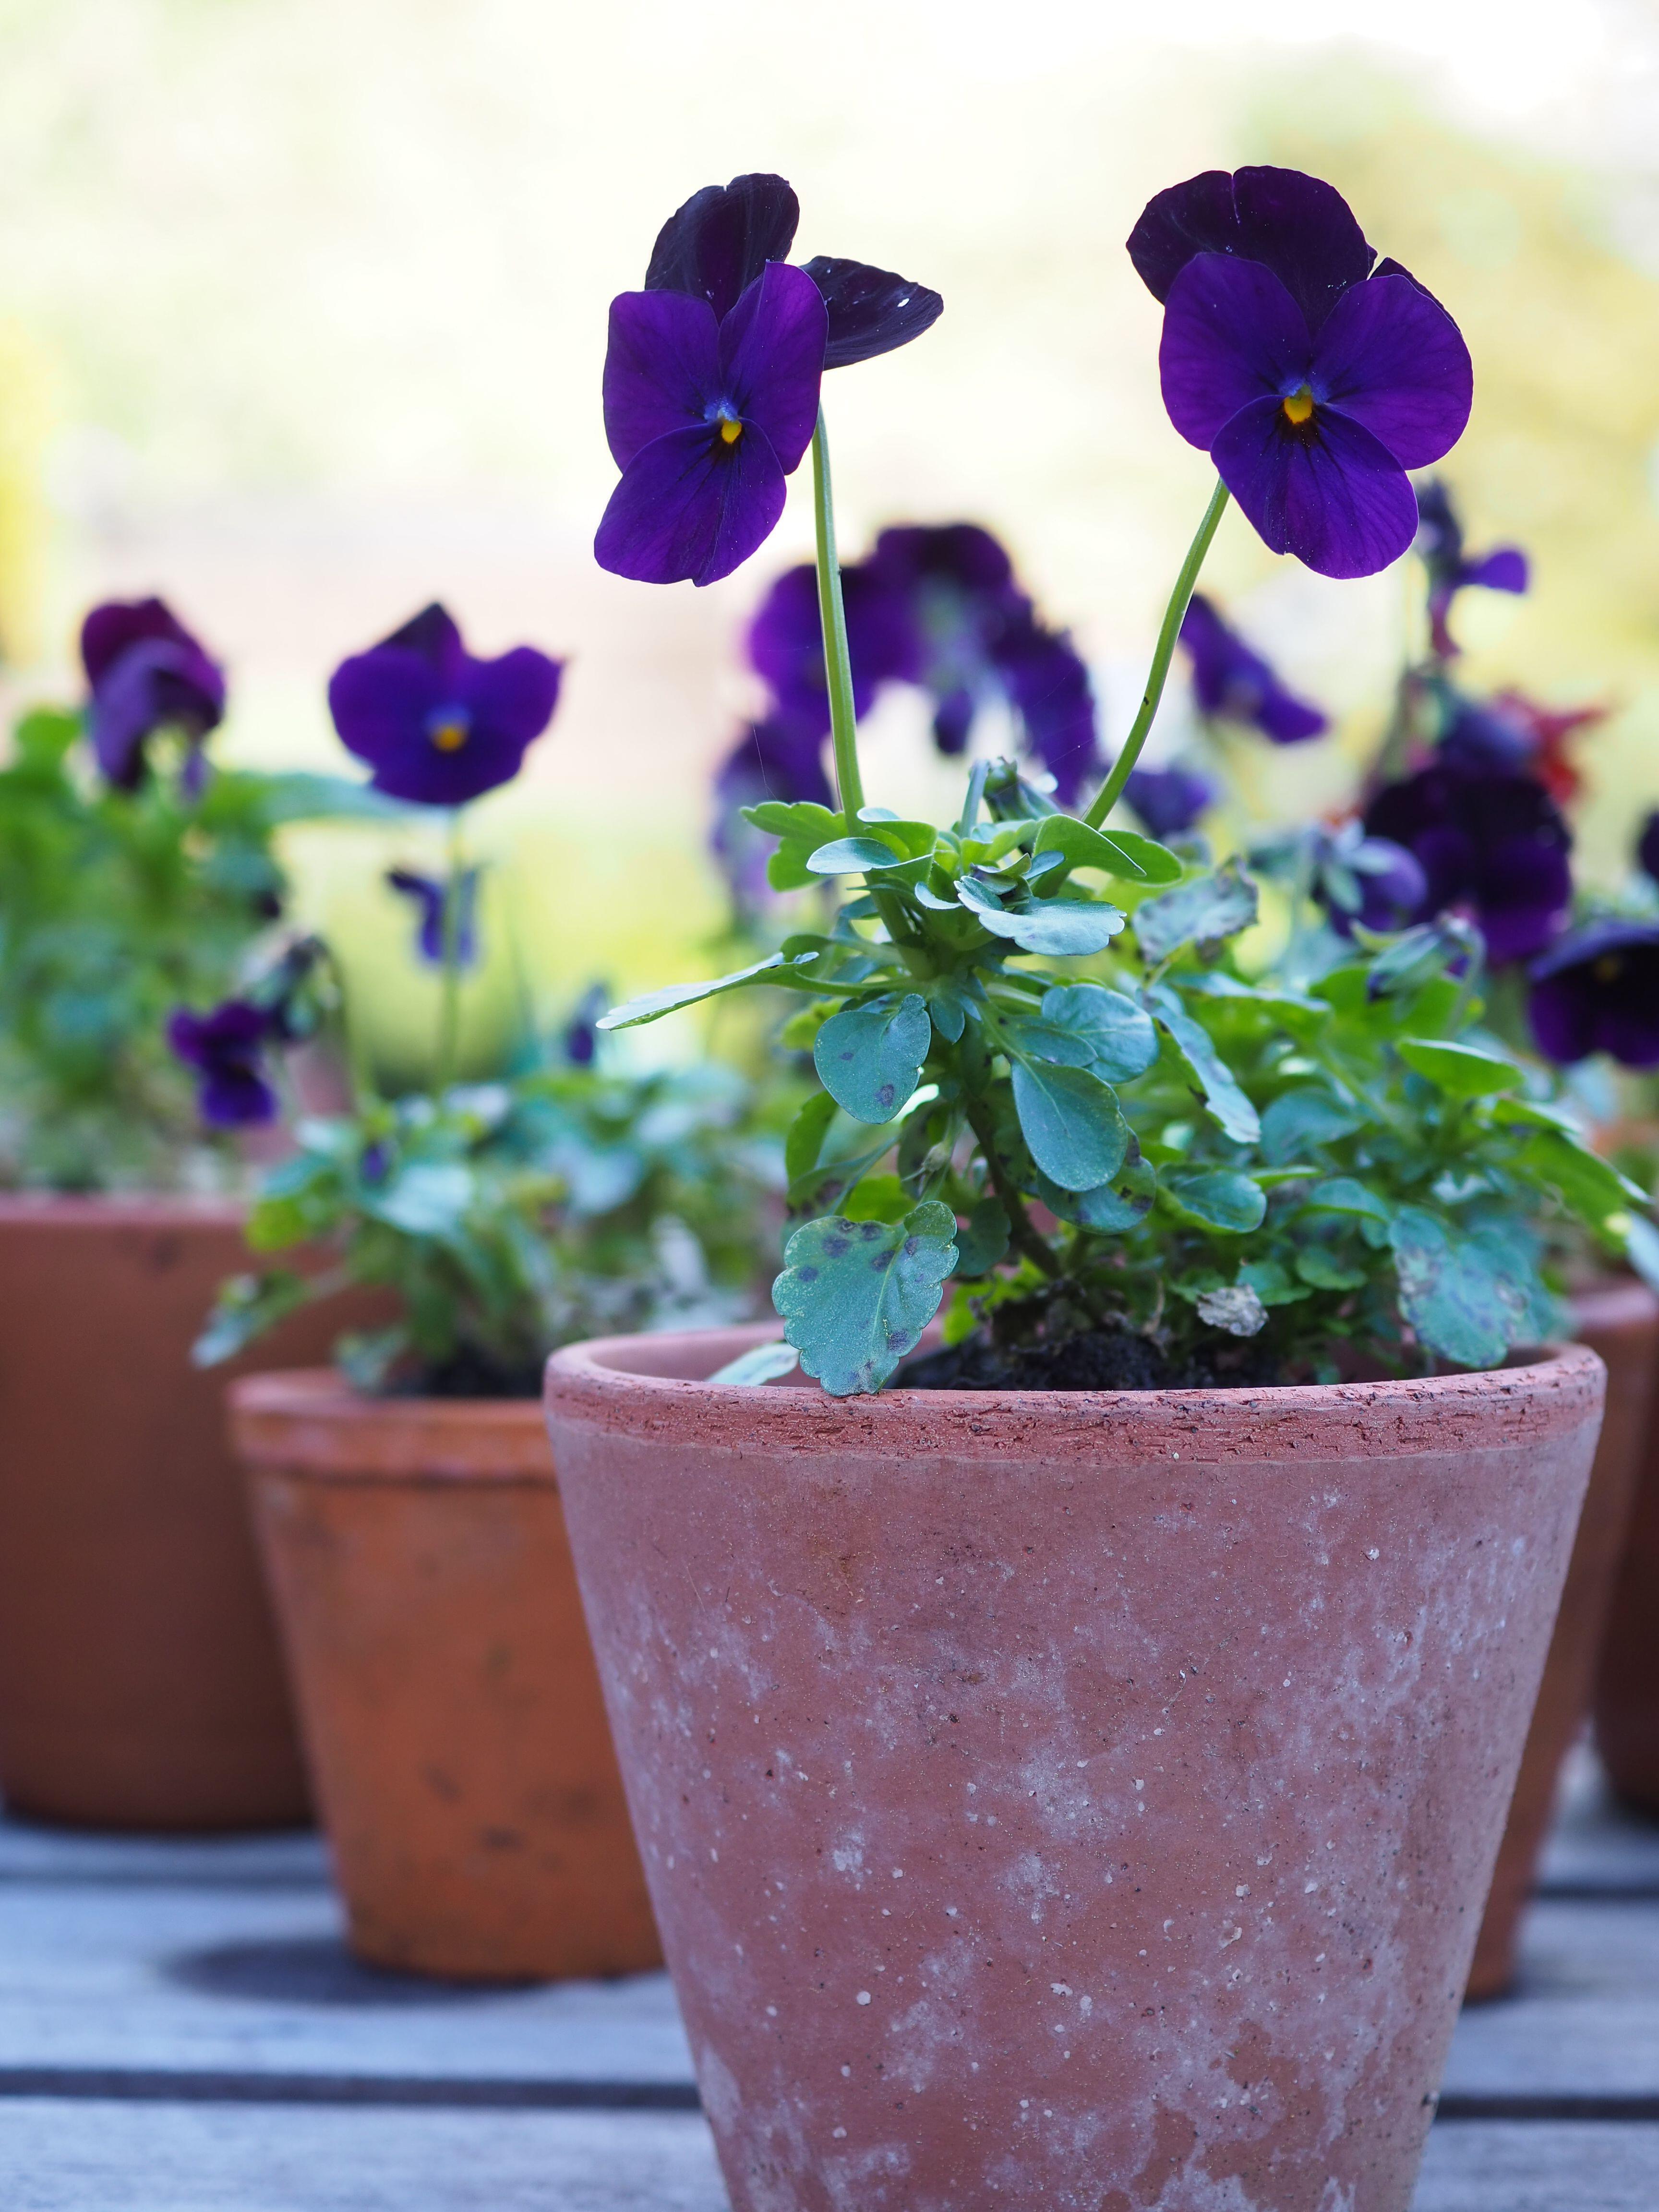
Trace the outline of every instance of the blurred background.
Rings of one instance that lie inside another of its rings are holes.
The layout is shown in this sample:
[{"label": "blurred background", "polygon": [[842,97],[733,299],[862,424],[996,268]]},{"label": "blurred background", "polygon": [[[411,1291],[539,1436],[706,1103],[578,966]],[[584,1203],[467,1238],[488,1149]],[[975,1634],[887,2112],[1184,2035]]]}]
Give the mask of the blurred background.
[{"label": "blurred background", "polygon": [[[74,692],[77,617],[94,598],[159,591],[229,662],[234,695],[224,754],[251,764],[343,767],[322,698],[332,665],[439,596],[483,652],[526,641],[570,658],[563,708],[518,784],[478,809],[477,842],[500,857],[490,894],[540,992],[559,1003],[602,975],[619,992],[698,971],[717,952],[725,901],[705,854],[708,775],[755,697],[740,655],[744,620],[774,575],[811,550],[805,471],[777,535],[744,570],[708,592],[629,586],[596,569],[590,539],[613,480],[597,397],[609,297],[639,283],[657,227],[699,185],[767,167],[790,177],[804,206],[798,253],[842,253],[898,269],[945,294],[945,318],[922,343],[826,385],[847,557],[889,520],[980,520],[1004,537],[1048,618],[1071,626],[1092,665],[1109,732],[1127,725],[1164,594],[1208,492],[1207,463],[1168,427],[1156,378],[1159,311],[1130,270],[1121,240],[1150,193],[1200,168],[1266,160],[1312,168],[1346,193],[1370,240],[1427,282],[1462,325],[1477,365],[1472,427],[1448,465],[1477,546],[1516,538],[1535,560],[1529,599],[1483,594],[1462,621],[1472,681],[1516,680],[1552,702],[1612,702],[1616,716],[1589,746],[1584,857],[1612,873],[1634,794],[1659,797],[1659,14],[1631,0],[1328,0],[1316,11],[1187,0],[1159,34],[1116,0],[846,0],[832,11],[736,0],[713,12],[654,0],[582,9],[545,0],[3,0],[0,77],[0,632],[13,703]],[[1406,578],[1333,585],[1268,555],[1235,514],[1223,526],[1208,580],[1294,681],[1340,718],[1334,738],[1265,765],[1297,805],[1340,804],[1382,716],[1406,635]],[[409,910],[378,885],[386,860],[422,860],[420,832],[326,830],[295,838],[303,902],[375,982],[367,999],[384,1048],[430,1014],[404,951]],[[923,798],[931,776],[921,703],[895,696],[875,716],[866,781],[890,805]],[[623,819],[645,864],[624,866]]]}]

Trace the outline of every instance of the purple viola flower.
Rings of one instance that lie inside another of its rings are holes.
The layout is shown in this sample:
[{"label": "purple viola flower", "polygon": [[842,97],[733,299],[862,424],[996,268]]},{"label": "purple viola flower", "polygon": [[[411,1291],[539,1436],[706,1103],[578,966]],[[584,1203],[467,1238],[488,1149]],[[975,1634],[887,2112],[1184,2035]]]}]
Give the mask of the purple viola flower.
[{"label": "purple viola flower", "polygon": [[1229,625],[1206,596],[1194,592],[1181,626],[1180,641],[1191,659],[1194,692],[1202,713],[1253,726],[1275,744],[1293,744],[1316,737],[1328,729],[1328,719],[1317,707],[1297,696],[1282,682],[1273,667]]},{"label": "purple viola flower", "polygon": [[1648,813],[1639,835],[1637,848],[1637,857],[1639,866],[1654,882],[1659,882],[1659,811]]},{"label": "purple viola flower", "polygon": [[611,1001],[606,986],[595,983],[583,994],[562,1032],[560,1042],[564,1058],[572,1066],[590,1067],[597,1059],[599,1037],[598,1022]]},{"label": "purple viola flower", "polygon": [[[776,716],[799,736],[827,734],[831,726],[815,568],[804,564],[787,570],[774,583],[750,624],[747,641],[749,660],[771,694]],[[856,714],[862,719],[882,685],[908,675],[915,658],[915,629],[907,593],[871,562],[844,566],[842,579]]]},{"label": "purple viola flower", "polygon": [[[451,887],[447,883],[410,870],[397,868],[386,872],[387,886],[416,902],[419,909],[416,944],[419,957],[431,964],[443,966],[446,957],[446,921]],[[464,968],[474,964],[477,957],[477,896],[481,872],[477,866],[463,869],[455,887],[454,954],[457,965]]]},{"label": "purple viola flower", "polygon": [[226,694],[224,672],[159,598],[105,603],[90,611],[82,628],[81,653],[89,688],[88,728],[102,775],[113,787],[131,792],[143,781],[146,743],[161,728],[176,728],[189,742],[194,763],[201,741],[223,718]]},{"label": "purple viola flower", "polygon": [[1404,927],[1419,914],[1428,896],[1428,881],[1423,866],[1411,850],[1384,838],[1368,836],[1360,821],[1350,820],[1334,830],[1317,825],[1310,834],[1308,848],[1314,897],[1325,911],[1333,927],[1342,936],[1350,937],[1357,926],[1378,934]]},{"label": "purple viola flower", "polygon": [[594,550],[601,567],[640,581],[709,584],[731,573],[767,538],[783,511],[787,478],[799,465],[813,434],[822,373],[889,351],[921,334],[943,309],[938,296],[890,273],[845,259],[819,258],[800,270],[787,263],[799,213],[795,194],[783,179],[757,173],[699,191],[678,210],[658,236],[641,292],[621,295],[612,304],[603,390],[607,439],[623,475],[600,523]]},{"label": "purple viola flower", "polygon": [[1640,1070],[1659,1066],[1659,925],[1606,921],[1571,933],[1531,967],[1528,1008],[1531,1027],[1540,1051],[1558,1064],[1572,1064],[1601,1050],[1626,1066]]},{"label": "purple viola flower", "polygon": [[557,703],[563,665],[526,646],[491,660],[468,654],[454,621],[434,603],[374,647],[343,660],[331,679],[327,696],[335,726],[347,748],[370,766],[373,786],[389,797],[421,805],[456,807],[510,780],[518,772],[528,745],[548,726]]},{"label": "purple viola flower", "polygon": [[1364,834],[1405,848],[1421,866],[1427,887],[1419,905],[1402,921],[1425,921],[1447,908],[1468,910],[1482,930],[1488,957],[1494,964],[1539,955],[1553,938],[1571,902],[1571,834],[1547,790],[1528,775],[1498,773],[1467,775],[1439,762],[1379,791],[1364,816]]},{"label": "purple viola flower", "polygon": [[1475,559],[1466,554],[1463,529],[1444,481],[1435,477],[1416,489],[1419,520],[1415,545],[1427,568],[1430,584],[1429,603],[1433,651],[1442,660],[1456,657],[1460,649],[1449,634],[1448,621],[1455,597],[1464,588],[1479,586],[1514,594],[1525,594],[1529,585],[1529,564],[1525,552],[1516,545],[1503,545]]},{"label": "purple viola flower", "polygon": [[1180,434],[1204,450],[1266,544],[1332,577],[1375,574],[1407,550],[1418,530],[1418,507],[1406,471],[1438,460],[1462,434],[1472,399],[1472,365],[1462,336],[1447,312],[1394,261],[1378,263],[1346,204],[1330,185],[1292,170],[1251,168],[1201,174],[1154,198],[1127,241],[1133,265],[1165,309],[1159,366],[1165,405]]},{"label": "purple viola flower", "polygon": [[230,1128],[267,1123],[276,1116],[277,1097],[263,1073],[264,1052],[275,1036],[271,1011],[244,999],[232,998],[203,1016],[186,1009],[177,1009],[168,1021],[167,1035],[173,1054],[197,1073],[198,1106],[203,1119],[214,1127]]},{"label": "purple viola flower", "polygon": [[1208,778],[1176,763],[1162,769],[1136,766],[1127,780],[1122,794],[1150,836],[1161,841],[1188,833],[1213,801],[1216,791]]}]

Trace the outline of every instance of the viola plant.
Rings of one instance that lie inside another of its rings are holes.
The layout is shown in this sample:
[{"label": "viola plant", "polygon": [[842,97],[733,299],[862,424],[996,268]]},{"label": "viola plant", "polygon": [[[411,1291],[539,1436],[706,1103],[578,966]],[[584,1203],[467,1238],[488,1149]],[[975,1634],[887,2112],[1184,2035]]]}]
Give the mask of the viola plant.
[{"label": "viola plant", "polygon": [[[0,1182],[76,1190],[221,1187],[236,1180],[239,1164],[222,1115],[204,1127],[192,1109],[190,1076],[167,1048],[165,1024],[176,1006],[203,1006],[225,995],[281,913],[288,889],[275,842],[287,823],[387,811],[343,779],[226,769],[212,764],[208,742],[225,715],[227,685],[220,664],[160,599],[100,605],[87,617],[81,640],[88,694],[81,708],[33,708],[15,726],[12,757],[0,780]],[[228,1036],[204,1042],[228,1066]]]},{"label": "viola plant", "polygon": [[[416,908],[413,954],[443,974],[436,1083],[430,1092],[382,1097],[353,1042],[344,983],[326,947],[313,938],[289,945],[209,1013],[175,1012],[170,1042],[197,1077],[201,1116],[219,1127],[267,1122],[285,1111],[294,1149],[266,1175],[248,1222],[250,1248],[276,1263],[227,1285],[196,1351],[204,1365],[229,1358],[297,1308],[353,1290],[384,1292],[391,1318],[378,1331],[342,1334],[336,1358],[358,1389],[453,1395],[534,1395],[548,1352],[572,1337],[601,1331],[730,1321],[747,1311],[781,1174],[780,1147],[749,1087],[724,1067],[641,1071],[597,1054],[592,994],[550,1035],[527,1024],[513,1065],[493,1081],[454,1080],[463,979],[479,955],[475,909],[480,872],[462,859],[461,807],[511,778],[556,710],[561,665],[527,646],[490,662],[468,654],[449,616],[435,606],[335,672],[329,696],[342,739],[371,766],[374,787],[408,803],[446,809],[452,866],[444,878],[395,868],[387,879]],[[349,1110],[327,1116],[299,1111],[286,1071],[293,1048],[328,1033],[354,1086]],[[301,1246],[312,1263],[303,1269],[277,1259]]]},{"label": "viola plant", "polygon": [[[825,430],[814,441],[817,573],[837,800],[767,799],[744,817],[777,841],[775,882],[860,880],[830,925],[715,982],[670,988],[611,1012],[600,1026],[625,1029],[726,991],[781,985],[806,1000],[783,1035],[811,1052],[821,1085],[791,1127],[786,1154],[795,1228],[774,1294],[787,1338],[728,1378],[751,1380],[795,1357],[836,1395],[901,1382],[1059,1387],[1328,1374],[1347,1343],[1394,1366],[1441,1358],[1487,1365],[1549,1324],[1533,1218],[1571,1206],[1606,1224],[1639,1196],[1576,1142],[1516,1062],[1482,1042],[1469,935],[1449,927],[1354,946],[1310,988],[1248,977],[1232,950],[1258,915],[1255,885],[1237,865],[1201,866],[1109,819],[1138,763],[1230,484],[1267,540],[1335,574],[1366,574],[1406,550],[1417,521],[1403,467],[1444,452],[1468,412],[1468,357],[1445,311],[1373,253],[1331,188],[1288,172],[1197,179],[1152,203],[1130,248],[1167,310],[1164,388],[1176,426],[1194,435],[1202,415],[1223,477],[1172,592],[1133,727],[1089,805],[1066,811],[1010,763],[975,763],[957,818],[936,826],[866,803],[855,735],[859,692],[835,550]],[[946,1349],[905,1366],[951,1285]]]}]

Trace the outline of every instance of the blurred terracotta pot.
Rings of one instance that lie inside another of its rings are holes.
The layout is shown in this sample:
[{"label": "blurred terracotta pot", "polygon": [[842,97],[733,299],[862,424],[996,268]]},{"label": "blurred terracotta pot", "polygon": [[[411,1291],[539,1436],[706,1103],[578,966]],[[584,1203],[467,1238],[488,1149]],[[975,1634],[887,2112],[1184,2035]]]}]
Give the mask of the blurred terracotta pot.
[{"label": "blurred terracotta pot", "polygon": [[1595,1687],[1595,1726],[1597,1748],[1616,1793],[1630,1807],[1659,1817],[1659,1421],[1651,1407],[1642,1433],[1636,1492],[1622,1562],[1615,1582]]},{"label": "blurred terracotta pot", "polygon": [[1563,1762],[1588,1712],[1651,1418],[1656,1358],[1659,1358],[1659,1301],[1644,1285],[1633,1281],[1607,1285],[1574,1299],[1577,1336],[1600,1355],[1607,1370],[1606,1412],[1559,1608],[1470,1972],[1467,1997],[1478,2002],[1503,1995],[1513,1984],[1518,1921],[1531,1892]]},{"label": "blurred terracotta pot", "polygon": [[348,1911],[351,1949],[373,1963],[457,1978],[520,1979],[615,1974],[659,1966],[661,1954],[632,1837],[569,1556],[558,1486],[539,1405],[534,1401],[374,1399],[351,1393],[330,1370],[252,1378],[232,1392],[234,1437],[252,1478],[256,1517],[284,1633],[321,1810]]},{"label": "blurred terracotta pot", "polygon": [[901,2212],[901,2208],[1343,2206],[1346,2212],[1407,2212],[1558,1602],[1601,1419],[1601,1365],[1577,1346],[1525,1368],[1407,1382],[1150,1394],[893,1392],[839,1402],[807,1386],[716,1387],[698,1380],[763,1334],[754,1330],[575,1346],[549,1363],[546,1403],[578,1570],[654,1900],[734,2212]]},{"label": "blurred terracotta pot", "polygon": [[[13,1810],[43,1819],[111,1828],[183,1831],[289,1826],[309,1818],[308,1794],[271,1615],[224,1422],[225,1370],[198,1372],[187,1357],[222,1279],[252,1265],[241,1236],[242,1209],[230,1202],[0,1196],[0,1790]],[[228,1372],[319,1355],[338,1326],[337,1311],[299,1316]]]}]

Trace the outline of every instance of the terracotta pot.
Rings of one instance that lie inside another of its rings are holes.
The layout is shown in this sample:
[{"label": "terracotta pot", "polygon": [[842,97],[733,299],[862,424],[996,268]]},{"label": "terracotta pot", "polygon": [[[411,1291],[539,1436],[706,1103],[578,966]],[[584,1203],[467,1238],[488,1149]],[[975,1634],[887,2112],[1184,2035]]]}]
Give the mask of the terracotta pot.
[{"label": "terracotta pot", "polygon": [[629,1825],[572,1568],[552,1457],[537,1401],[363,1398],[322,1370],[250,1379],[232,1393],[234,1440],[252,1476],[256,1516],[292,1668],[308,1751],[357,1955],[374,1963],[462,1978],[534,1979],[623,1973],[661,1964],[660,1950]]},{"label": "terracotta pot", "polygon": [[1594,1713],[1597,1747],[1615,1792],[1628,1806],[1659,1817],[1659,1423],[1649,1417],[1642,1434],[1635,1496],[1622,1559],[1614,1585],[1595,1687]]},{"label": "terracotta pot", "polygon": [[1599,1354],[1608,1371],[1605,1417],[1538,1697],[1477,1942],[1466,1996],[1476,2002],[1504,1995],[1513,1984],[1518,1922],[1534,1886],[1537,1861],[1548,1828],[1562,1764],[1587,1715],[1649,1430],[1656,1359],[1659,1358],[1659,1298],[1634,1281],[1606,1285],[1574,1299],[1577,1335]]},{"label": "terracotta pot", "polygon": [[0,1196],[0,1787],[11,1809],[44,1819],[109,1828],[185,1831],[294,1825],[309,1818],[308,1795],[276,1640],[237,1471],[224,1432],[224,1377],[273,1360],[318,1358],[340,1323],[337,1310],[300,1315],[228,1370],[196,1371],[187,1358],[222,1279],[252,1264],[241,1238],[242,1209],[231,1203]]},{"label": "terracotta pot", "polygon": [[1581,1347],[1509,1371],[1415,1382],[1146,1395],[903,1393],[838,1402],[808,1387],[719,1388],[697,1382],[761,1331],[573,1346],[550,1363],[547,1405],[579,1573],[660,1926],[735,2212],[1164,2211],[1406,2212],[1570,1553],[1599,1424],[1602,1368]]}]

